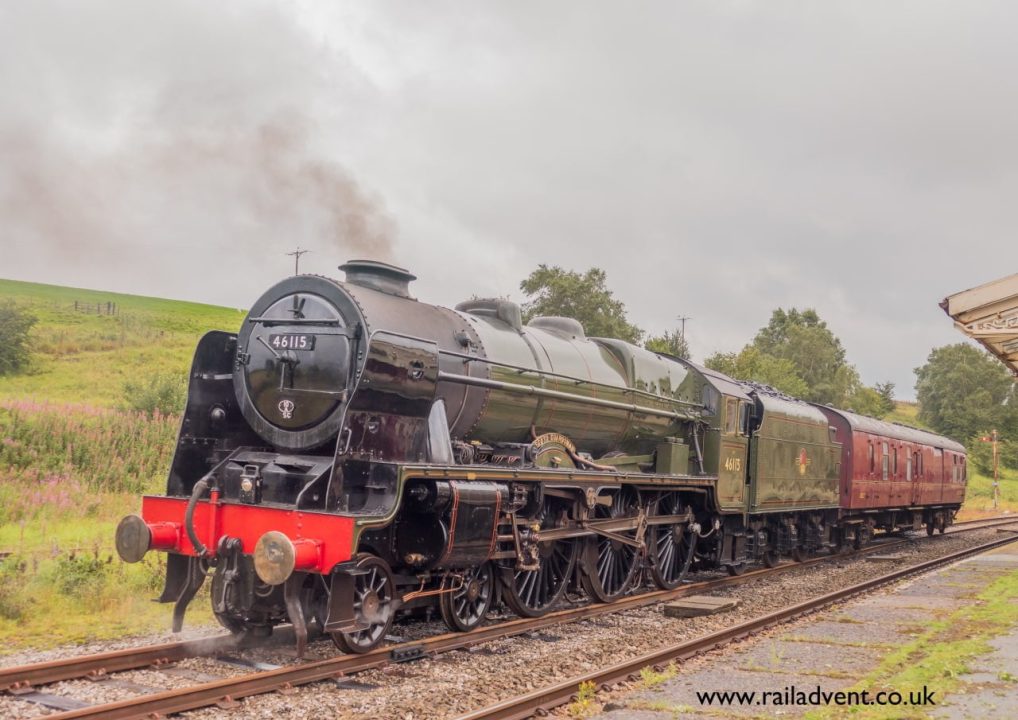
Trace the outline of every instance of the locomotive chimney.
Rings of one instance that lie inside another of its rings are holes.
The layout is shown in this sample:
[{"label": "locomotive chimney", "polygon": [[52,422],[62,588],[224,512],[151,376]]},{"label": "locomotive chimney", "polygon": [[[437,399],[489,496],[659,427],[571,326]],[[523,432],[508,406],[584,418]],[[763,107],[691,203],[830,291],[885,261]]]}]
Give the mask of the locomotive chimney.
[{"label": "locomotive chimney", "polygon": [[409,293],[409,282],[417,278],[406,269],[378,261],[366,260],[351,260],[338,268],[346,273],[346,282],[403,298],[414,299]]}]

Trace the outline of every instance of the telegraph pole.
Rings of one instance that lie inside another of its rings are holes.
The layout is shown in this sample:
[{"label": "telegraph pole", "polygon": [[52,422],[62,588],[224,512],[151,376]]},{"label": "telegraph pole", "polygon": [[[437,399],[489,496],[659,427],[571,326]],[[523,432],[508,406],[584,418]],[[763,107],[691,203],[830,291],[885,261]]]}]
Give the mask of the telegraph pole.
[{"label": "telegraph pole", "polygon": [[993,480],[992,487],[992,500],[994,509],[998,509],[999,497],[999,478],[998,463],[999,459],[998,442],[998,432],[995,428],[990,435],[980,437],[979,441],[992,443]]},{"label": "telegraph pole", "polygon": [[679,320],[681,324],[680,336],[684,339],[685,333],[685,325],[687,320],[691,320],[692,318],[688,316],[678,316],[676,320]]},{"label": "telegraph pole", "polygon": [[307,250],[303,250],[298,246],[296,250],[292,252],[286,254],[286,255],[295,257],[295,264],[294,275],[299,275],[299,261],[301,256],[311,251]]},{"label": "telegraph pole", "polygon": [[993,508],[997,510],[999,499],[998,456],[998,433],[995,428],[992,433],[993,465]]}]

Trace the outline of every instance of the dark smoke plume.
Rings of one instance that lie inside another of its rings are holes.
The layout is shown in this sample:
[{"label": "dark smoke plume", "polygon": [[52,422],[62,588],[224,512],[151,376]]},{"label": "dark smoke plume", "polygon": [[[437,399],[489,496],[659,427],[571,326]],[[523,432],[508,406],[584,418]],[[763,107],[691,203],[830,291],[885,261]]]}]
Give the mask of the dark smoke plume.
[{"label": "dark smoke plume", "polygon": [[252,285],[276,275],[287,266],[283,253],[299,245],[311,249],[323,270],[354,256],[390,260],[397,227],[381,199],[360,186],[343,163],[352,148],[342,125],[344,102],[364,106],[365,88],[341,54],[327,51],[276,6],[264,3],[132,2],[100,2],[99,8],[41,2],[0,9],[0,247],[0,277],[8,265],[24,276],[41,265],[66,268],[54,282],[72,282],[75,264],[93,277],[117,278],[128,267],[166,281],[151,291],[190,294],[186,282],[216,287],[224,269],[252,277]]},{"label": "dark smoke plume", "polygon": [[155,139],[136,137],[117,153],[88,157],[34,136],[31,132],[6,130],[0,138],[0,154],[4,159],[0,201],[5,230],[78,256],[143,241],[147,245],[165,243],[270,248],[301,244],[337,253],[337,257],[364,255],[381,259],[390,259],[396,224],[379,199],[366,193],[340,164],[315,155],[310,149],[306,124],[290,116],[222,134],[180,132]]}]

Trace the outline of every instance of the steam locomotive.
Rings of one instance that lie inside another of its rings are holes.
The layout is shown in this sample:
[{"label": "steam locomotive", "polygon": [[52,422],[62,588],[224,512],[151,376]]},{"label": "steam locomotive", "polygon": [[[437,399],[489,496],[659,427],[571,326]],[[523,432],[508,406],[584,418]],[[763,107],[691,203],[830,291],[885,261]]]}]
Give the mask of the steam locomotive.
[{"label": "steam locomotive", "polygon": [[123,560],[136,563],[151,549],[167,552],[166,581],[159,601],[174,603],[173,630],[180,630],[187,605],[210,575],[212,609],[231,632],[269,633],[274,625],[292,622],[301,653],[312,622],[348,652],[366,652],[381,643],[398,613],[436,607],[451,630],[474,629],[499,599],[521,616],[541,616],[572,586],[598,602],[611,602],[647,582],[675,589],[692,568],[723,568],[737,574],[750,565],[865,544],[876,530],[945,529],[965,498],[965,449],[947,438],[790,398],[764,386],[741,382],[698,365],[612,339],[586,337],[580,322],[564,317],[537,317],[524,326],[518,305],[501,299],[473,299],[450,309],[419,302],[409,294],[413,275],[393,265],[361,260],[344,264],[345,282],[310,275],[290,276],[257,299],[238,332],[211,331],[200,340],[194,357],[186,406],[165,495],[143,497],[141,514],[122,519],[115,542]]}]

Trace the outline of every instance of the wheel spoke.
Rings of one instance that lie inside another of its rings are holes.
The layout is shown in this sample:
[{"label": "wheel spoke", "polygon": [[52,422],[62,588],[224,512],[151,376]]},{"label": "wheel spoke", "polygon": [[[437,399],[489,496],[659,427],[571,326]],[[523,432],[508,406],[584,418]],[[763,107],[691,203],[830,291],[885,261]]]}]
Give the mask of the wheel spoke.
[{"label": "wheel spoke", "polygon": [[543,564],[539,571],[538,580],[534,585],[534,591],[531,603],[532,607],[541,607],[544,605],[550,583],[553,582],[554,576],[553,572],[548,564]]},{"label": "wheel spoke", "polygon": [[532,600],[533,592],[539,580],[539,571],[535,570],[528,573],[526,577],[526,581],[524,587],[524,601],[528,606],[532,606]]}]

